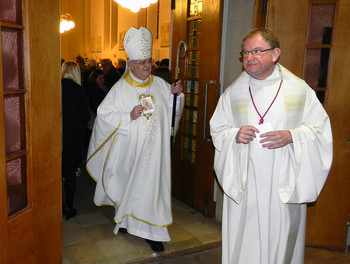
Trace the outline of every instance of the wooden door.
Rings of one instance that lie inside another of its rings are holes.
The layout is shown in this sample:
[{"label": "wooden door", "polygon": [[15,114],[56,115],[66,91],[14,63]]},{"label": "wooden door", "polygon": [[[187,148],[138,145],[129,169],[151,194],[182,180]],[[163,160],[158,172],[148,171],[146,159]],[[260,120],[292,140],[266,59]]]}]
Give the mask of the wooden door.
[{"label": "wooden door", "polygon": [[[349,215],[350,211],[350,168],[348,164],[350,159],[350,127],[349,123],[350,109],[349,105],[350,97],[350,84],[348,78],[349,74],[350,56],[348,49],[350,38],[349,32],[350,22],[349,16],[350,12],[350,2],[346,0],[308,0],[296,0],[291,3],[284,1],[270,0],[268,8],[267,25],[276,32],[280,39],[282,52],[280,62],[297,75],[305,79],[314,89],[330,117],[332,126],[334,145],[334,160],[328,179],[316,203],[308,206],[306,236],[306,244],[343,249],[345,249],[346,223],[350,221]],[[315,67],[314,62],[319,62],[324,66],[328,64],[328,71],[325,71],[322,78],[319,67]],[[320,25],[324,27],[323,36],[319,37],[320,41],[316,41]],[[328,54],[328,59],[323,63],[324,51]],[[314,41],[311,36],[316,36]]]},{"label": "wooden door", "polygon": [[0,0],[1,29],[0,74],[0,90],[2,95],[0,99],[0,210],[0,263],[24,263],[28,264],[47,263],[62,263],[62,239],[61,156],[61,128],[60,53],[59,18],[60,1],[56,0],[47,1],[35,0]]},{"label": "wooden door", "polygon": [[173,153],[173,164],[172,187],[173,195],[190,205],[209,217],[213,216],[214,173],[213,169],[214,153],[209,130],[209,121],[214,111],[218,100],[220,87],[219,80],[220,53],[221,43],[221,27],[222,1],[212,0],[199,0],[195,1],[183,0],[176,0],[173,18],[172,69],[175,69],[178,43],[182,40],[187,42],[188,48],[186,60],[180,60],[180,78],[184,87],[185,99],[185,105],[180,127],[176,137],[175,146]]}]

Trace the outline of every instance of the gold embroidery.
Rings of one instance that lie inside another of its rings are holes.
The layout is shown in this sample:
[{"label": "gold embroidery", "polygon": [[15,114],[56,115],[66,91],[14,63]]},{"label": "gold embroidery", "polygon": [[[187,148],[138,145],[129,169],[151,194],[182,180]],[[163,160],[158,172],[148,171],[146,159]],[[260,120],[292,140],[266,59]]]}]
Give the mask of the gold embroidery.
[{"label": "gold embroidery", "polygon": [[[160,228],[163,227],[167,227],[172,225],[173,223],[168,224],[164,225],[156,225],[149,222],[136,217],[134,215],[130,214],[127,214],[122,217],[123,219],[124,217],[128,216],[132,217],[138,221],[142,222],[149,225]],[[120,203],[114,202],[114,204],[97,204],[95,201],[94,204],[99,207],[106,206],[114,206],[115,203],[117,206],[121,206],[118,204]],[[121,224],[123,222],[119,222],[115,220],[113,221],[117,224]]]},{"label": "gold embroidery", "polygon": [[105,173],[105,169],[110,152],[114,144],[117,134],[115,131],[115,135],[114,133],[113,139],[109,148],[107,155],[105,159],[103,168],[102,173],[101,179],[102,183],[102,186],[107,197],[112,201],[114,202],[112,203],[117,203],[113,201],[108,194],[106,188],[105,189],[104,179]]},{"label": "gold embroidery", "polygon": [[[142,94],[138,94],[138,99],[140,103],[142,101],[140,100],[147,97],[151,97],[153,104],[155,105],[156,100],[155,99],[150,93],[146,94],[148,93],[144,93]],[[143,116],[147,118],[148,121],[149,119],[152,115],[152,113],[146,113],[148,114],[143,114]]]},{"label": "gold embroidery", "polygon": [[120,122],[118,126],[115,130],[114,130],[106,140],[102,143],[100,147],[98,147],[94,153],[88,158],[86,163],[102,148],[109,140],[117,131],[120,128],[121,124]]},{"label": "gold embroidery", "polygon": [[98,204],[95,202],[94,201],[95,206],[99,207],[106,206],[113,206],[113,204]]},{"label": "gold embroidery", "polygon": [[[87,163],[109,140],[112,136],[114,136],[113,137],[112,141],[105,159],[103,168],[102,175],[101,179],[103,188],[106,195],[111,201],[113,201],[109,196],[106,191],[103,179],[104,178],[104,174],[106,163],[108,159],[110,152],[114,144],[117,134],[117,132],[118,130],[121,125],[121,122],[118,126],[108,137],[101,145],[102,146],[98,147],[96,151],[88,158]],[[96,182],[97,182],[96,178],[94,177],[93,176],[87,167],[86,165],[86,167],[87,171],[92,179]],[[116,204],[118,205],[117,202]]]},{"label": "gold embroidery", "polygon": [[[123,218],[127,216],[130,216],[139,221],[155,227],[167,227],[172,225],[172,223],[164,225],[157,225],[153,224],[141,219],[136,217],[131,214],[127,214],[122,217]],[[118,222],[115,220],[113,221],[117,224],[121,224],[123,222]]]},{"label": "gold embroidery", "polygon": [[134,80],[130,75],[130,70],[128,70],[128,71],[124,76],[125,81],[130,85],[136,88],[145,88],[149,86],[153,83],[153,77],[150,73],[148,80],[144,83],[141,83]]},{"label": "gold embroidery", "polygon": [[[148,79],[145,83],[143,83],[137,82],[137,81],[133,79],[130,75],[130,70],[128,70],[128,71],[124,76],[125,81],[130,85],[134,87],[138,96],[138,101],[141,102],[141,99],[148,97],[151,97],[153,104],[155,104],[156,100],[150,92],[150,87],[153,82],[153,77],[151,74]],[[148,91],[145,92],[140,94],[137,92],[137,88],[149,88]],[[148,113],[143,115],[148,120],[152,115],[152,113]]]}]

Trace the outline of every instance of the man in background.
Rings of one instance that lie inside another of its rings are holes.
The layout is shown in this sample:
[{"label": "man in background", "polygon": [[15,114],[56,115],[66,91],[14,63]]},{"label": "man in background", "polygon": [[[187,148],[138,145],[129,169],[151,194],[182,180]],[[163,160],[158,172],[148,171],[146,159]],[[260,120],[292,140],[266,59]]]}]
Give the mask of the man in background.
[{"label": "man in background", "polygon": [[254,29],[243,38],[241,53],[244,71],[233,84],[226,89],[219,101],[210,123],[211,133],[215,149],[215,159],[214,166],[217,177],[224,191],[222,238],[222,264],[251,263],[267,264],[276,263],[304,264],[306,204],[317,200],[327,178],[332,162],[332,135],[329,117],[313,91],[308,85],[277,62],[281,53],[278,39],[270,29]]},{"label": "man in background", "polygon": [[120,58],[118,59],[117,70],[121,76],[124,74],[126,67],[126,61],[124,59]]},{"label": "man in background", "polygon": [[105,86],[110,90],[115,83],[120,79],[121,75],[113,65],[111,60],[108,58],[104,58],[106,59],[102,59],[100,63],[101,64],[101,68],[103,71],[105,75],[104,78],[105,82]]}]

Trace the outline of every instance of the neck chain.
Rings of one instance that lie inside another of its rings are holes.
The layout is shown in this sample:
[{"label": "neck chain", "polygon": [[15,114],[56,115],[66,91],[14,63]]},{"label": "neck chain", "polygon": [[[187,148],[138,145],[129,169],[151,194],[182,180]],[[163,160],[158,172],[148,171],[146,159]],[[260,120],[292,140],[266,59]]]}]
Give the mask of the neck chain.
[{"label": "neck chain", "polygon": [[262,117],[258,110],[255,104],[252,94],[251,89],[249,84],[249,91],[251,99],[255,109],[258,114],[260,118],[259,125],[263,124],[264,122],[264,118],[270,109],[278,95],[282,84],[283,83],[283,79],[281,79],[279,87],[275,96],[273,100],[263,116]]}]

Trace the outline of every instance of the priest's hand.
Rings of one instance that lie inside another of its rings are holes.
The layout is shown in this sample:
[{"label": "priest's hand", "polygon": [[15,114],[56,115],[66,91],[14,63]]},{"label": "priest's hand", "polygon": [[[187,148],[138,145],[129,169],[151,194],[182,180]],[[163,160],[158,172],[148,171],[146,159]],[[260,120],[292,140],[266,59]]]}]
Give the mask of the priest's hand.
[{"label": "priest's hand", "polygon": [[283,147],[287,145],[288,144],[293,142],[292,136],[289,130],[279,130],[275,131],[271,131],[260,135],[261,138],[260,143],[267,143],[261,146],[269,149],[275,149]]},{"label": "priest's hand", "polygon": [[183,88],[180,80],[178,81],[174,84],[175,83],[171,84],[171,93],[174,94],[176,93],[178,95],[182,92]]},{"label": "priest's hand", "polygon": [[239,143],[247,144],[251,141],[257,136],[254,134],[259,132],[259,131],[256,127],[252,126],[242,126],[238,132],[236,136],[236,142]]},{"label": "priest's hand", "polygon": [[130,116],[131,120],[134,120],[138,118],[142,115],[142,112],[144,109],[142,105],[136,105],[130,113]]}]

